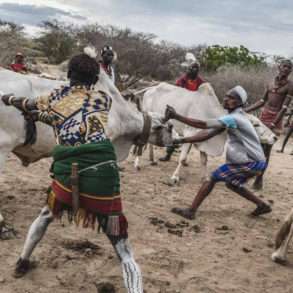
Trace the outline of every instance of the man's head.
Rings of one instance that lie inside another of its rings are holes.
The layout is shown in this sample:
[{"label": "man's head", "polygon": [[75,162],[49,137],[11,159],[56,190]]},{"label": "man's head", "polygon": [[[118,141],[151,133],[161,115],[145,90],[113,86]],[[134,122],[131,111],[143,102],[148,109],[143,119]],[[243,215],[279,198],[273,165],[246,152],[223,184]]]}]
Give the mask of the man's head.
[{"label": "man's head", "polygon": [[279,65],[279,74],[283,77],[288,77],[292,71],[292,61],[288,59],[285,59],[281,61]]},{"label": "man's head", "polygon": [[187,76],[191,79],[196,79],[198,75],[199,71],[199,67],[200,67],[198,62],[193,62],[188,68],[186,74],[187,72]]},{"label": "man's head", "polygon": [[103,63],[103,64],[108,65],[109,65],[113,62],[114,58],[115,55],[112,47],[107,45],[106,46],[105,45],[101,51],[101,55]]},{"label": "man's head", "polygon": [[71,58],[69,62],[68,69],[68,73],[67,75],[70,80],[70,85],[82,85],[89,86],[93,85],[97,82],[98,78],[99,70],[99,65],[96,60],[96,54],[94,49],[88,47],[84,49],[84,53],[75,56]]},{"label": "man's head", "polygon": [[223,106],[226,110],[231,111],[239,107],[241,107],[246,103],[247,99],[247,94],[243,87],[242,87],[238,85],[228,91],[225,96],[223,102]]},{"label": "man's head", "polygon": [[16,53],[15,58],[15,63],[23,63],[24,61],[24,56],[21,52],[17,52],[19,53]]}]

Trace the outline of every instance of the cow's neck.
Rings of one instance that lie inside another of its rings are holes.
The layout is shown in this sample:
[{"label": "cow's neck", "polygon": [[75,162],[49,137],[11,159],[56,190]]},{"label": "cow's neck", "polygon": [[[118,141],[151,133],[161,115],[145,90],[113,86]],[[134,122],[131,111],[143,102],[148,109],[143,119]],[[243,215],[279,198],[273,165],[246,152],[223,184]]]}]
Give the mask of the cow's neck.
[{"label": "cow's neck", "polygon": [[136,107],[131,103],[125,100],[120,93],[113,83],[105,73],[101,70],[99,77],[98,88],[108,93],[112,97],[113,103],[111,111],[114,115],[110,115],[110,119],[115,119],[115,121],[110,122],[111,138],[115,138],[122,135],[131,138],[129,139],[133,138],[142,133],[144,121],[142,113],[138,111]]}]

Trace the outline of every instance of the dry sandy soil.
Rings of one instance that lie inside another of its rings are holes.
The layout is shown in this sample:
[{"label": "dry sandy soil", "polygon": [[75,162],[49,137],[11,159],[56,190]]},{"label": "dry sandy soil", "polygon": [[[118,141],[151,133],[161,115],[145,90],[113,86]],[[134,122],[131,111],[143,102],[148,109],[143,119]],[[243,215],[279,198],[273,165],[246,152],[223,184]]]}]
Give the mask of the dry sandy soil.
[{"label": "dry sandy soil", "polygon": [[[173,206],[185,206],[191,203],[192,198],[200,186],[198,152],[192,151],[189,167],[183,168],[181,186],[172,187],[165,184],[176,165],[175,156],[170,163],[161,163],[157,166],[150,166],[145,153],[142,163],[144,168],[139,172],[135,171],[132,165],[132,158],[122,164],[126,169],[121,174],[125,212],[130,224],[130,240],[143,273],[145,293],[230,293],[234,292],[257,293],[293,292],[293,252],[289,253],[289,263],[286,267],[275,264],[269,259],[273,249],[273,239],[282,219],[293,205],[293,155],[273,153],[272,162],[267,174],[265,187],[262,193],[264,199],[271,202],[273,209],[271,214],[256,219],[247,216],[255,207],[226,189],[223,184],[219,184],[203,205],[194,221],[185,221],[169,212]],[[17,239],[0,241],[0,293],[84,293],[97,292],[96,285],[102,282],[109,282],[115,285],[117,292],[125,292],[119,262],[104,235],[68,225],[66,219],[61,224],[58,220],[52,224],[33,257],[37,263],[37,267],[22,279],[16,279],[12,277],[13,268],[23,244],[27,229],[44,204],[46,188],[50,181],[48,174],[50,160],[44,160],[34,164],[27,168],[22,167],[15,157],[11,155],[0,178],[0,204],[1,210],[8,221],[18,232]],[[208,161],[211,170],[223,161],[222,157]]]}]

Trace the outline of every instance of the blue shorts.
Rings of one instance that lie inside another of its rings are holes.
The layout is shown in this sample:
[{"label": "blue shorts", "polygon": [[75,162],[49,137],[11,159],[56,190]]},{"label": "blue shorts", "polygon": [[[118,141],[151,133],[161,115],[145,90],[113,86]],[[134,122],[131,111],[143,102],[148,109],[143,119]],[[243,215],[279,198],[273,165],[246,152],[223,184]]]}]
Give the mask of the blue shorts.
[{"label": "blue shorts", "polygon": [[250,178],[260,174],[267,168],[267,163],[264,161],[254,161],[256,162],[251,162],[243,164],[226,164],[222,165],[211,174],[211,178],[216,182],[221,181],[231,184],[235,186],[240,187]]}]

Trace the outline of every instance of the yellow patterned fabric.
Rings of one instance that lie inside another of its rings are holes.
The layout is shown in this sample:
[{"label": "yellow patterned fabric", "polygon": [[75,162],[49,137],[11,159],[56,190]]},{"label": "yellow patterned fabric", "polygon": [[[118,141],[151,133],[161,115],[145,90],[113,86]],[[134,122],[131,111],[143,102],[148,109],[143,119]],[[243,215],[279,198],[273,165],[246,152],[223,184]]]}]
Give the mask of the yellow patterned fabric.
[{"label": "yellow patterned fabric", "polygon": [[101,91],[90,90],[84,87],[66,87],[55,91],[48,97],[40,97],[37,101],[37,106],[40,111],[45,112],[50,118],[51,123],[54,128],[58,144],[64,145],[77,146],[87,143],[94,143],[103,141],[107,138],[105,134],[105,129],[108,119],[108,114],[110,110],[112,101],[111,98]]}]

